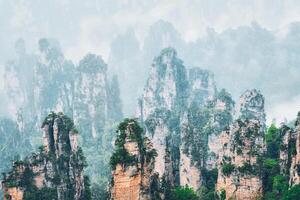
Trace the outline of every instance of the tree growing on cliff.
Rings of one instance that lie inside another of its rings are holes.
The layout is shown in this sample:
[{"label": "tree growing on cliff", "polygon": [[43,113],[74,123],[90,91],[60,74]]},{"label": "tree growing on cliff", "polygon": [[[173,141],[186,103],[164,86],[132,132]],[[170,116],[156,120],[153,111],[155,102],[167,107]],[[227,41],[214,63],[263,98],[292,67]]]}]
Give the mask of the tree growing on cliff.
[{"label": "tree growing on cliff", "polygon": [[[151,161],[150,160],[155,158],[157,155],[155,148],[148,151],[147,150],[145,144],[146,139],[143,135],[143,130],[139,125],[136,119],[125,119],[124,121],[119,124],[117,131],[118,135],[115,141],[115,147],[116,147],[115,151],[112,155],[110,160],[110,164],[112,169],[115,169],[116,165],[120,164],[124,167],[131,165],[137,162],[141,162],[142,166],[145,162]],[[128,138],[132,141],[136,142],[137,143],[140,155],[140,158],[137,157],[133,155],[130,155],[125,147],[126,139],[129,139]],[[129,134],[128,130],[129,126],[131,131]]]},{"label": "tree growing on cliff", "polygon": [[[147,200],[154,199],[160,199],[159,189],[159,179],[157,173],[154,172],[155,157],[157,156],[157,152],[153,147],[151,142],[148,138],[144,136],[144,132],[138,123],[136,119],[126,119],[119,124],[117,131],[117,137],[115,141],[115,150],[110,159],[110,164],[113,171],[113,175],[111,183],[111,197],[117,199],[137,199],[137,193],[138,195],[138,199],[143,199]],[[130,182],[134,181],[136,180],[140,183],[132,188]],[[128,194],[123,194],[120,189],[129,191]],[[120,183],[120,179],[125,181],[121,182]]]},{"label": "tree growing on cliff", "polygon": [[193,189],[186,186],[187,187],[177,187],[171,191],[170,200],[198,200],[199,198],[196,194]]},{"label": "tree growing on cliff", "polygon": [[44,146],[40,148],[40,151],[29,156],[28,156],[23,160],[18,160],[13,163],[13,167],[11,171],[4,175],[3,186],[6,198],[6,199],[10,199],[12,195],[8,189],[12,188],[21,194],[23,200],[38,200],[42,199],[49,200],[56,200],[60,199],[69,200],[90,200],[91,196],[90,185],[88,177],[83,176],[83,170],[86,166],[86,162],[81,148],[77,146],[77,136],[78,132],[74,126],[73,120],[62,113],[57,114],[52,112],[45,119],[42,126],[44,131]]}]

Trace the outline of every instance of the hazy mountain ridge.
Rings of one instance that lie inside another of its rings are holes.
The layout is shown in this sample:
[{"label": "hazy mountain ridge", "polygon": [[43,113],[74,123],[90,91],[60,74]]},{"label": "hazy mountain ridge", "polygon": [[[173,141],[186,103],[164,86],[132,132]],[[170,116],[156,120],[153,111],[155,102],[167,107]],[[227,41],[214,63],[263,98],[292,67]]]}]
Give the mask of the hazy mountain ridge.
[{"label": "hazy mountain ridge", "polygon": [[[278,36],[277,32],[266,29],[255,22],[248,26],[242,26],[218,32],[212,28],[207,30],[204,36],[193,42],[185,42],[182,37],[172,24],[165,21],[161,20],[151,25],[144,40],[138,42],[136,33],[131,29],[123,35],[121,35],[122,41],[127,41],[126,45],[137,47],[131,51],[120,46],[118,54],[116,50],[112,50],[109,58],[120,57],[119,54],[136,55],[125,59],[115,60],[112,64],[109,60],[108,64],[115,66],[116,72],[121,69],[118,66],[132,77],[137,77],[133,82],[143,83],[147,80],[147,76],[152,59],[162,48],[173,47],[177,50],[179,56],[185,61],[187,68],[197,66],[214,72],[216,82],[224,87],[232,94],[234,98],[238,98],[241,93],[249,88],[256,88],[260,90],[266,98],[267,105],[266,110],[269,115],[269,123],[272,119],[271,116],[283,119],[279,112],[280,105],[286,103],[291,103],[289,98],[293,97],[298,98],[298,93],[294,92],[299,82],[298,78],[295,74],[299,73],[298,66],[299,61],[297,55],[299,41],[296,39],[300,33],[299,23],[291,23],[287,27],[284,35]],[[137,87],[139,92],[130,91],[128,86],[123,86],[122,97],[124,100],[124,105],[131,107],[130,111],[125,109],[125,113],[132,114],[133,104],[127,100],[137,98],[142,91],[143,87],[142,84]],[[112,44],[115,49],[119,40],[119,36]],[[295,114],[290,111],[287,117],[291,120]],[[128,81],[124,75],[120,75],[120,80]],[[286,90],[286,88],[295,88],[292,90]],[[231,80],[233,76],[235,81]]]},{"label": "hazy mountain ridge", "polygon": [[[20,39],[16,46],[18,57],[7,63],[5,73],[7,94],[10,101],[8,107],[16,130],[12,130],[15,135],[23,135],[19,145],[26,147],[10,154],[8,158],[2,158],[7,162],[18,154],[24,155],[42,142],[38,129],[43,117],[51,111],[62,111],[73,118],[80,132],[79,141],[87,157],[88,167],[85,172],[92,177],[94,200],[106,197],[108,182],[110,176],[109,159],[113,149],[112,141],[116,135],[114,131],[116,124],[123,118],[122,103],[129,112],[134,112],[133,106],[137,106],[137,115],[142,126],[145,130],[145,135],[150,138],[157,155],[150,168],[151,174],[156,177],[155,186],[145,185],[134,185],[138,188],[155,188],[149,196],[147,191],[140,190],[150,198],[154,195],[164,199],[173,199],[172,192],[178,186],[188,186],[194,189],[201,198],[240,198],[253,199],[260,196],[267,198],[280,198],[288,191],[283,189],[299,185],[298,164],[298,119],[294,130],[291,126],[286,134],[284,127],[269,129],[266,135],[265,105],[274,106],[266,101],[262,95],[265,86],[271,90],[289,88],[297,84],[298,79],[292,77],[286,82],[288,75],[282,76],[284,68],[277,63],[278,58],[281,64],[294,66],[290,70],[297,73],[297,58],[290,49],[297,48],[293,42],[298,32],[297,23],[279,46],[277,39],[268,31],[254,24],[250,27],[242,27],[220,33],[210,32],[208,38],[192,43],[185,43],[168,22],[160,21],[152,27],[144,47],[138,44],[133,31],[128,31],[127,35],[116,40],[115,55],[110,58],[111,66],[106,64],[100,56],[88,54],[76,65],[65,59],[56,40],[43,39],[39,41],[39,55],[28,55],[24,49],[24,42]],[[154,59],[147,82],[142,80],[149,74],[146,66],[154,56],[156,50],[174,43],[179,50],[169,47],[164,49]],[[247,90],[241,97],[239,103],[235,104],[234,100],[237,93],[251,85],[251,81],[261,90]],[[280,74],[285,84],[280,84],[281,78],[276,83],[279,87],[270,83],[268,73],[274,77]],[[129,45],[134,44],[129,52],[118,47],[129,37]],[[279,192],[273,182],[280,178],[284,181]],[[123,104],[119,94],[127,94],[129,87],[131,91]],[[234,91],[233,97],[226,90],[218,88],[219,84]],[[120,90],[118,78],[111,75],[114,71],[120,78]],[[276,142],[269,138],[268,134],[274,134]],[[4,142],[10,139],[8,134],[4,134]],[[136,102],[136,94],[142,94],[141,98]],[[286,90],[285,96],[295,96]],[[118,65],[123,67],[123,71],[118,71]],[[146,82],[143,92],[140,92],[144,82]],[[251,79],[245,78],[242,74],[247,74]],[[120,192],[123,186],[116,186]],[[139,77],[131,80],[127,77]],[[8,171],[6,163],[3,169]],[[262,163],[261,158],[268,160]],[[252,67],[248,71],[243,68]],[[263,81],[257,83],[256,78]],[[272,95],[279,94],[273,91]],[[8,132],[4,126],[3,131]]]},{"label": "hazy mountain ridge", "polygon": [[[56,50],[52,52],[49,47],[48,40],[41,40],[43,50],[47,53],[45,63],[44,57],[37,59],[38,75],[37,99],[45,100],[42,105],[38,102],[36,119],[39,119],[40,112],[52,109],[63,110],[73,116],[81,134],[79,142],[83,147],[83,152],[87,154],[87,162],[90,166],[85,170],[91,177],[93,185],[86,198],[101,199],[113,198],[118,199],[130,198],[135,199],[186,199],[188,194],[194,199],[271,199],[275,196],[283,200],[285,196],[298,194],[299,174],[299,117],[297,118],[294,129],[285,125],[277,129],[274,124],[267,130],[265,116],[265,99],[258,89],[246,90],[241,96],[237,105],[229,93],[224,89],[220,90],[217,86],[212,72],[195,67],[187,70],[184,61],[179,58],[175,49],[170,47],[163,49],[159,55],[154,58],[150,73],[142,95],[138,102],[137,115],[142,127],[138,126],[138,121],[127,119],[119,125],[116,140],[116,149],[109,161],[112,140],[116,136],[113,132],[114,123],[122,118],[121,105],[116,77],[109,84],[106,74],[107,66],[100,57],[89,53],[80,63],[73,79],[58,79],[65,74],[63,58]],[[4,176],[4,193],[16,199],[23,199],[24,194],[40,195],[39,190],[33,191],[26,185],[22,185],[18,188],[12,187]],[[22,118],[22,110],[14,109],[18,111],[15,117],[17,131],[27,130],[25,126],[35,127],[37,124],[31,124]],[[55,183],[53,187],[57,188],[57,193],[48,188],[46,194],[55,195],[54,199],[66,199],[60,192],[65,187]],[[72,131],[68,131],[71,135],[62,145],[56,145],[59,150],[66,143],[72,148],[77,146],[77,139],[74,140]],[[37,130],[33,132],[21,132],[28,135],[22,139],[33,145]],[[51,87],[46,87],[51,83],[57,83],[53,87],[57,93],[48,100],[47,96],[48,92]],[[51,137],[46,135],[44,139],[45,148],[52,149]],[[113,174],[109,191],[107,187],[110,174],[108,164],[112,166]],[[21,92],[22,86],[17,83],[17,87],[9,88]],[[9,180],[17,181],[18,177],[8,176]],[[22,97],[22,93],[17,93],[12,98]],[[79,180],[68,175],[64,179]],[[40,178],[37,178],[36,187],[40,187]],[[25,106],[12,101],[13,106]],[[280,186],[275,185],[277,180],[282,180]],[[48,71],[49,76],[43,77],[43,72]],[[64,137],[63,132],[53,138]],[[71,70],[73,65],[68,64],[66,69]],[[180,197],[176,196],[185,191],[187,193]],[[80,184],[75,191],[82,190]],[[46,119],[45,125],[50,120]],[[129,189],[128,193],[123,192]]]},{"label": "hazy mountain ridge", "polygon": [[[16,133],[23,136],[19,138],[20,144],[27,143],[23,150],[18,150],[13,154],[8,153],[6,157],[1,157],[1,163],[10,161],[19,154],[24,155],[23,152],[33,151],[42,144],[42,136],[40,133],[40,125],[45,117],[51,111],[62,112],[73,118],[78,129],[82,133],[79,137],[79,142],[87,156],[89,166],[86,170],[86,173],[91,175],[93,183],[97,182],[97,187],[105,188],[107,184],[110,173],[108,161],[112,151],[112,138],[115,136],[114,131],[115,124],[122,118],[122,104],[120,98],[119,84],[116,76],[110,80],[107,76],[107,67],[101,57],[93,54],[89,54],[84,57],[78,65],[74,65],[71,61],[65,59],[57,41],[49,39],[42,39],[38,42],[40,51],[38,55],[30,55],[26,54],[24,41],[19,40],[16,47],[19,56],[7,63],[4,74],[5,80],[5,91],[9,99],[7,107],[9,111],[6,116],[11,118],[11,123],[15,123]],[[5,139],[1,140],[1,146],[10,145],[6,142],[11,136],[4,134]],[[3,168],[3,172],[9,170]]]},{"label": "hazy mountain ridge", "polygon": [[[294,131],[284,125],[280,128],[276,128],[274,124],[267,130],[266,125],[265,102],[264,96],[256,89],[245,91],[241,96],[236,106],[229,93],[224,90],[218,91],[214,81],[212,73],[195,67],[187,74],[185,64],[177,55],[176,51],[172,48],[166,48],[154,59],[149,77],[142,96],[139,101],[138,116],[145,129],[145,135],[150,138],[157,153],[153,170],[157,173],[161,181],[156,183],[155,191],[160,194],[155,199],[182,199],[189,198],[186,194],[180,197],[176,197],[177,192],[187,192],[184,187],[193,188],[196,193],[190,192],[194,199],[255,199],[259,198],[266,199],[295,199],[299,197],[299,186],[298,164],[297,152],[298,146],[298,122]],[[129,169],[131,165],[122,167],[125,170]],[[115,187],[126,188],[119,184]],[[119,163],[123,163],[121,154]],[[154,199],[149,197],[141,199]],[[277,181],[281,181],[279,186]],[[133,193],[137,192],[134,188]],[[122,199],[121,195],[118,199]]]}]

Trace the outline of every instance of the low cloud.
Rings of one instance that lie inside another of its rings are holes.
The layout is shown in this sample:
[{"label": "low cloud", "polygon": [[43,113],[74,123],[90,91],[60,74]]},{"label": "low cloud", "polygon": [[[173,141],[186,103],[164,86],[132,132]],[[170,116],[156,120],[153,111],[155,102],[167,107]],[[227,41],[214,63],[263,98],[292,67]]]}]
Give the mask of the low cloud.
[{"label": "low cloud", "polygon": [[296,96],[287,101],[280,103],[277,104],[272,107],[268,107],[267,110],[267,123],[270,124],[274,118],[275,120],[276,118],[276,123],[279,124],[284,121],[287,120],[288,122],[294,120],[297,116],[298,111],[300,111],[300,95],[299,95],[297,96]]}]

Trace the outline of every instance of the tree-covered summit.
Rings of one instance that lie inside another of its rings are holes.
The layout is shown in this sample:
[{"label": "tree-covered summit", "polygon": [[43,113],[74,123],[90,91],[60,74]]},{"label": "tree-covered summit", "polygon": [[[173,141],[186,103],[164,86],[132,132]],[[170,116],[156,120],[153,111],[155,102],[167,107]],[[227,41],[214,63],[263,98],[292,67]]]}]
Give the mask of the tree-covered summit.
[{"label": "tree-covered summit", "polygon": [[38,152],[28,155],[24,160],[15,160],[11,171],[4,175],[3,186],[5,199],[40,200],[40,199],[51,200],[89,200],[91,197],[89,178],[83,175],[85,166],[87,166],[86,161],[81,148],[77,144],[77,138],[78,132],[75,127],[72,119],[62,113],[57,113],[51,112],[45,119],[42,125],[43,131],[44,145],[40,147]]}]

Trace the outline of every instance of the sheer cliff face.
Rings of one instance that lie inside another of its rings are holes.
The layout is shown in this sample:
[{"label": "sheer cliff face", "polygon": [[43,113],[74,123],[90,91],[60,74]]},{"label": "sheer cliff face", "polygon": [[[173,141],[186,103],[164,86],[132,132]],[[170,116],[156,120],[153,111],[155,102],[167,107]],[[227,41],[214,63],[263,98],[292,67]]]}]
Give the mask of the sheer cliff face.
[{"label": "sheer cliff face", "polygon": [[155,160],[156,152],[153,148],[153,146],[149,139],[142,136],[142,130],[135,120],[126,120],[119,125],[118,134],[116,141],[116,150],[111,159],[111,164],[113,169],[111,194],[111,198],[115,200],[129,199],[134,200],[145,200],[156,199],[158,192],[158,181],[157,176],[153,171]]},{"label": "sheer cliff face", "polygon": [[39,50],[38,55],[28,55],[24,52],[22,53],[18,53],[18,57],[14,60],[7,63],[6,69],[4,74],[6,87],[5,87],[9,100],[9,109],[12,119],[17,122],[20,131],[26,133],[30,139],[33,146],[36,147],[41,144],[41,139],[38,135],[38,129],[44,117],[52,110],[60,111],[72,116],[73,92],[74,65],[65,59],[56,41],[45,39],[41,39],[39,42]]},{"label": "sheer cliff face", "polygon": [[4,190],[4,199],[14,199],[18,200],[35,199],[58,199],[63,200],[88,198],[87,194],[88,186],[85,186],[86,179],[83,175],[83,169],[85,166],[85,160],[81,149],[77,147],[77,131],[74,127],[72,120],[64,115],[52,113],[43,121],[44,140],[44,144],[43,148],[40,148],[40,152],[32,154],[23,161],[16,161],[14,162],[12,171],[5,175],[2,183]]},{"label": "sheer cliff face", "polygon": [[208,125],[210,132],[209,130],[208,137],[208,158],[206,162],[206,165],[207,169],[212,170],[210,169],[216,168],[217,158],[222,146],[221,144],[220,133],[225,129],[232,123],[233,119],[234,112],[235,106],[234,108],[235,103],[232,98],[230,94],[223,89],[217,93],[213,102],[213,106],[211,119]]},{"label": "sheer cliff face", "polygon": [[75,112],[74,115],[77,123],[80,124],[80,128],[90,133],[89,137],[95,138],[100,136],[98,135],[103,132],[103,130],[107,113],[107,84],[106,69],[107,67],[101,57],[92,54],[88,54],[81,60],[78,67],[78,71],[75,83],[75,103],[74,107]]},{"label": "sheer cliff face", "polygon": [[254,89],[255,90],[248,90],[240,97],[239,116],[242,119],[255,119],[259,121],[264,128],[265,125],[265,121],[266,121],[265,117],[264,106],[264,98],[262,94],[258,91]]},{"label": "sheer cliff face", "polygon": [[202,105],[202,106],[209,100],[213,100],[214,97],[216,93],[216,84],[214,80],[214,74],[206,70],[203,70],[199,68],[193,68],[189,70],[188,77],[189,83],[190,93],[188,101],[189,105],[193,104]]},{"label": "sheer cliff face", "polygon": [[295,147],[293,146],[296,145],[296,135],[294,131],[289,127],[285,125],[283,125],[280,129],[281,143],[281,147],[279,151],[279,158],[280,174],[284,175],[285,176],[289,176],[291,164],[291,160],[293,156],[291,149]]},{"label": "sheer cliff face", "polygon": [[17,118],[20,114],[25,113],[29,116],[31,115],[33,110],[33,106],[29,100],[33,97],[33,87],[34,83],[33,76],[34,72],[33,67],[36,60],[34,56],[26,54],[25,43],[21,38],[15,43],[17,57],[15,59],[8,62],[5,67],[4,75],[5,91],[9,99],[9,102],[7,106],[12,118],[19,123],[20,131],[23,131],[24,125],[22,120]]},{"label": "sheer cliff face", "polygon": [[[23,140],[29,140],[34,149],[43,143],[41,135],[38,131],[44,117],[51,111],[62,112],[74,118],[75,123],[81,133],[80,139],[83,143],[83,150],[89,152],[87,158],[89,165],[87,170],[88,174],[93,175],[93,181],[103,179],[106,183],[110,172],[108,163],[103,160],[109,159],[112,149],[112,142],[114,135],[114,124],[122,118],[122,107],[118,82],[116,75],[110,84],[107,75],[107,67],[101,57],[93,54],[89,54],[84,57],[77,66],[73,65],[71,61],[66,60],[63,55],[57,42],[50,39],[41,39],[39,42],[39,51],[37,55],[30,56],[25,53],[21,54],[14,60],[7,63],[5,74],[6,92],[9,98],[9,109],[13,120],[17,123],[19,131],[24,134]],[[99,164],[102,171],[98,170]]]},{"label": "sheer cliff face", "polygon": [[73,95],[74,87],[73,89],[74,68],[75,68],[71,61],[66,61],[62,53],[58,44],[54,41],[43,39],[39,40],[39,46],[40,54],[38,60],[34,69],[35,73],[34,80],[35,80],[34,93],[35,106],[38,123],[40,123],[45,116],[51,111],[59,111],[72,116]]},{"label": "sheer cliff face", "polygon": [[[266,170],[267,164],[262,162],[262,158],[278,161],[278,175],[283,175],[290,183],[290,187],[299,183],[300,166],[299,151],[299,119],[297,120],[295,130],[286,126],[279,129],[280,133],[276,132],[276,137],[271,145],[275,145],[278,150],[270,149],[275,157],[270,157],[265,138],[266,127],[265,123],[264,96],[257,90],[248,90],[240,96],[239,106],[235,106],[230,94],[223,89],[219,91],[216,87],[213,76],[210,72],[196,68],[190,69],[188,74],[182,79],[177,79],[173,72],[178,71],[176,63],[179,63],[173,49],[168,48],[163,50],[160,55],[154,61],[151,75],[148,80],[142,97],[139,102],[139,115],[148,135],[157,151],[158,155],[154,170],[158,173],[163,182],[167,182],[172,187],[177,185],[188,186],[200,191],[215,191],[228,199],[257,199],[269,193],[266,181],[268,174]],[[233,120],[235,111],[237,120]],[[182,69],[186,68],[182,64]]]},{"label": "sheer cliff face", "polygon": [[[21,87],[22,84],[19,78],[18,72],[16,68],[17,68],[16,63],[10,62],[12,63],[7,64],[6,68],[5,69],[5,74],[4,78],[6,83],[5,87],[8,92],[8,98],[11,100],[8,108],[9,112],[13,114],[13,116],[17,116],[19,112],[23,109],[25,109],[22,107],[28,103],[29,102],[24,102],[27,100],[26,93]],[[17,119],[18,118],[14,119],[17,120]]]},{"label": "sheer cliff face", "polygon": [[181,60],[177,58],[177,54],[175,50],[171,48],[164,49],[158,57],[154,59],[150,75],[145,88],[144,93],[140,102],[140,116],[146,127],[146,134],[152,141],[155,149],[157,150],[158,156],[156,160],[155,169],[159,174],[162,177],[166,171],[169,173],[168,178],[171,178],[178,175],[178,169],[171,169],[174,167],[174,163],[179,162],[178,152],[179,148],[180,133],[179,130],[179,119],[186,106],[186,102],[188,89],[188,85],[185,68]]},{"label": "sheer cliff face", "polygon": [[99,182],[103,185],[103,181],[108,182],[108,178],[110,174],[110,170],[107,161],[111,155],[113,138],[116,135],[112,129],[112,124],[116,122],[116,118],[110,118],[119,114],[118,118],[122,117],[121,112],[115,114],[116,107],[109,106],[111,101],[118,104],[119,97],[115,101],[115,97],[110,93],[111,89],[109,86],[107,79],[107,66],[104,62],[101,57],[93,54],[88,54],[80,61],[76,71],[74,98],[74,119],[75,123],[78,127],[79,132],[84,133],[81,135],[82,147],[87,156],[88,166],[86,170],[87,174],[91,177],[91,182]]},{"label": "sheer cliff face", "polygon": [[[262,188],[263,190],[262,180],[259,173],[259,157],[261,157],[265,151],[264,135],[264,131],[262,131],[262,127],[264,127],[264,121],[259,121],[259,119],[263,120],[262,116],[264,116],[264,110],[263,106],[252,106],[255,105],[260,105],[264,100],[262,96],[255,90],[253,91],[246,91],[246,93],[241,96],[240,103],[240,109],[243,111],[239,119],[238,119],[231,125],[229,129],[222,132],[220,138],[222,145],[222,149],[219,153],[218,166],[218,177],[216,189],[220,192],[224,190],[226,194],[226,198],[243,199],[255,199],[262,196]],[[251,108],[250,113],[247,113],[248,108]],[[248,116],[246,120],[244,116]]]},{"label": "sheer cliff face", "polygon": [[175,50],[171,48],[163,49],[159,56],[155,58],[151,69],[150,76],[145,87],[143,96],[142,97],[143,107],[142,112],[142,116],[146,119],[158,109],[170,110],[184,105],[187,95],[187,82],[186,71],[182,61],[178,58]]},{"label": "sheer cliff face", "polygon": [[163,50],[160,55],[154,61],[152,67],[152,71],[146,85],[143,96],[140,101],[140,117],[144,123],[146,129],[146,133],[150,138],[158,154],[155,170],[171,184],[178,184],[191,186],[195,189],[199,188],[202,182],[200,168],[214,169],[215,163],[220,146],[218,143],[218,135],[224,127],[228,126],[232,119],[232,114],[234,103],[230,95],[225,90],[217,91],[213,75],[211,72],[197,68],[190,69],[187,75],[182,61],[178,58],[174,49],[168,48]]},{"label": "sheer cliff face", "polygon": [[[187,185],[194,188],[196,191],[200,186],[202,181],[201,176],[200,168],[204,166],[207,150],[207,138],[203,135],[200,136],[199,132],[201,128],[199,122],[204,121],[209,118],[208,114],[203,114],[199,111],[206,106],[205,105],[209,100],[213,100],[216,92],[216,88],[213,76],[210,72],[197,68],[193,68],[189,70],[189,88],[188,109],[184,113],[181,119],[181,135],[180,158],[180,185]],[[195,159],[195,154],[200,159]],[[205,125],[205,122],[201,123]]]},{"label": "sheer cliff face", "polygon": [[298,112],[297,121],[296,119],[295,126],[296,126],[295,129],[294,134],[293,134],[296,141],[295,140],[296,148],[296,152],[294,152],[291,158],[290,176],[290,185],[293,185],[300,184],[300,112]]},{"label": "sheer cliff face", "polygon": [[[188,185],[196,190],[204,183],[206,178],[201,174],[201,170],[206,170],[210,171],[215,169],[218,155],[221,150],[222,144],[221,146],[220,134],[223,129],[229,126],[232,121],[232,116],[234,105],[234,103],[229,93],[222,89],[220,92],[215,91],[212,95],[202,95],[197,98],[198,103],[192,102],[185,113],[184,117],[181,120],[181,147],[180,178],[180,185]],[[214,91],[215,90],[210,90],[215,87],[208,87],[207,90]],[[207,94],[207,91],[203,94]]]}]

